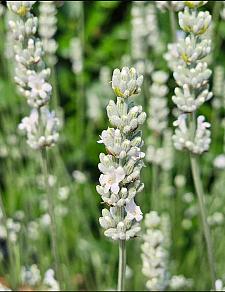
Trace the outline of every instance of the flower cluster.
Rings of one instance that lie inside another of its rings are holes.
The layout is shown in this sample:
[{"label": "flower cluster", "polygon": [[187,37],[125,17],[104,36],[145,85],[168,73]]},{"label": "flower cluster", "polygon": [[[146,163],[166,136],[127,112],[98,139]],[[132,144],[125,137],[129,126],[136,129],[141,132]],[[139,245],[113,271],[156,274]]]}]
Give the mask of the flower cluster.
[{"label": "flower cluster", "polygon": [[203,152],[208,150],[211,142],[210,133],[210,125],[209,123],[205,121],[205,117],[201,115],[202,116],[198,116],[197,121],[197,126],[195,131],[193,134],[193,129],[189,128],[188,129],[187,120],[187,115],[183,114],[178,117],[178,119],[174,122],[174,126],[178,127],[175,130],[175,135],[173,135],[173,140],[175,148],[179,150],[187,149],[189,151],[195,154],[200,154]]},{"label": "flower cluster", "polygon": [[43,281],[43,285],[45,286],[47,291],[60,291],[60,289],[59,284],[55,278],[55,273],[53,269],[48,269],[45,273]]},{"label": "flower cluster", "polygon": [[50,75],[50,69],[45,67],[43,59],[44,51],[42,42],[36,36],[38,21],[37,17],[34,17],[31,11],[33,4],[37,1],[7,1],[7,4],[10,10],[17,14],[19,17],[9,21],[9,25],[13,38],[15,58],[16,67],[15,68],[15,81],[21,94],[26,97],[28,104],[32,109],[30,116],[23,119],[22,123],[20,124],[19,129],[25,131],[27,137],[27,141],[30,146],[35,149],[39,149],[52,146],[56,143],[58,136],[59,121],[56,117],[54,113],[49,111],[47,105],[50,99],[52,92],[52,87],[47,80]]},{"label": "flower cluster", "polygon": [[27,133],[27,142],[31,148],[35,149],[39,149],[44,147],[48,147],[52,146],[57,142],[59,134],[58,133],[59,121],[55,114],[55,112],[49,112],[47,108],[43,107],[38,111],[37,109],[33,109],[29,117],[26,117],[22,119],[22,121],[19,125],[19,129]]},{"label": "flower cluster", "polygon": [[[174,77],[178,86],[175,90],[175,93],[172,99],[181,113],[174,125],[177,127],[173,139],[175,147],[179,150],[186,149],[195,154],[200,154],[208,150],[210,143],[210,136],[209,123],[205,122],[205,117],[200,116],[195,119],[193,113],[205,102],[212,98],[212,94],[209,90],[208,81],[211,75],[211,71],[208,67],[208,63],[202,60],[211,52],[211,41],[208,39],[206,34],[209,28],[211,20],[211,16],[208,12],[198,11],[195,9],[203,5],[208,1],[184,1],[186,7],[183,12],[179,12],[179,24],[181,28],[188,36],[179,38],[178,43],[170,45],[169,52],[166,56],[174,72]],[[188,116],[192,116],[192,118],[187,118]],[[175,58],[172,60],[173,55]]]},{"label": "flower cluster", "polygon": [[100,224],[105,230],[105,235],[115,240],[127,240],[135,236],[140,229],[139,223],[142,219],[142,213],[139,206],[136,205],[134,200],[137,193],[141,192],[144,186],[140,178],[140,173],[143,166],[143,159],[145,155],[140,149],[143,145],[142,134],[138,127],[144,123],[146,115],[142,110],[142,106],[135,106],[130,99],[131,95],[138,93],[143,80],[143,76],[138,76],[135,69],[124,67],[120,72],[119,68],[114,70],[112,80],[112,87],[117,95],[117,103],[111,100],[107,107],[107,112],[109,120],[113,128],[109,128],[103,131],[98,142],[104,144],[108,154],[100,153],[100,162],[98,166],[102,174],[99,179],[100,185],[97,186],[97,191],[101,196],[103,202],[110,206],[110,210],[103,209]]},{"label": "flower cluster", "polygon": [[43,287],[40,289],[44,289],[47,291],[59,291],[59,285],[55,278],[55,273],[53,269],[48,269],[45,273],[43,279],[42,278],[41,273],[37,265],[35,264],[30,265],[32,266],[27,267],[23,266],[21,270],[21,281],[23,285],[27,285],[32,288],[37,287]]},{"label": "flower cluster", "polygon": [[41,1],[39,8],[40,12],[39,23],[39,33],[41,37],[43,43],[43,47],[45,52],[47,56],[48,63],[51,65],[55,64],[57,60],[55,55],[57,48],[57,43],[54,38],[54,36],[57,30],[57,17],[56,19],[57,10],[54,1]]},{"label": "flower cluster", "polygon": [[163,231],[163,220],[167,220],[169,218],[164,218],[159,216],[157,212],[153,211],[145,215],[145,222],[146,232],[143,236],[144,242],[141,247],[142,251],[142,272],[148,279],[146,286],[149,290],[154,291],[163,291],[169,285],[168,265],[169,253],[168,255],[167,244],[168,244],[166,236]]},{"label": "flower cluster", "polygon": [[16,14],[17,14],[22,17],[24,17],[30,14],[30,10],[31,10],[33,3],[34,5],[36,1],[7,1],[7,4],[10,10]]},{"label": "flower cluster", "polygon": [[208,29],[211,22],[211,16],[208,11],[204,12],[203,11],[199,12],[190,10],[187,6],[184,11],[185,12],[179,12],[179,23],[180,27],[184,32],[188,33],[192,33],[196,36],[204,34],[207,30]]},{"label": "flower cluster", "polygon": [[36,286],[41,280],[41,274],[39,269],[36,264],[34,264],[29,267],[27,267],[23,266],[21,269],[21,279],[22,283],[28,285],[32,287]]},{"label": "flower cluster", "polygon": [[206,4],[207,4],[208,1],[184,1],[186,6],[192,9],[201,7],[202,6]]},{"label": "flower cluster", "polygon": [[218,168],[219,169],[225,169],[225,155],[223,154],[218,155],[214,160],[213,163],[214,167]]},{"label": "flower cluster", "polygon": [[190,288],[188,289],[192,288],[193,282],[193,280],[191,279],[186,278],[184,275],[174,275],[170,280],[169,286],[172,291],[177,290],[175,291],[180,291],[185,289],[183,288]]},{"label": "flower cluster", "polygon": [[141,90],[141,86],[143,82],[143,76],[137,76],[137,74],[135,68],[128,69],[130,68],[126,67],[123,67],[121,71],[119,69],[115,69],[113,73],[112,82],[112,87],[117,97],[127,98],[133,95],[138,94],[139,94]]},{"label": "flower cluster", "polygon": [[221,279],[217,279],[215,282],[215,291],[225,291],[225,287],[223,281]]},{"label": "flower cluster", "polygon": [[173,290],[182,290],[186,288],[191,288],[193,283],[192,279],[188,279],[182,275],[170,275],[169,270],[169,261],[170,255],[169,251],[171,244],[171,235],[170,220],[168,215],[164,214],[160,216],[157,212],[153,211],[145,215],[145,219],[144,221],[146,230],[143,236],[144,241],[141,247],[142,253],[141,255],[142,259],[142,272],[148,279],[146,286],[150,291],[163,291],[169,288]]},{"label": "flower cluster", "polygon": [[184,1],[155,1],[156,3],[157,8],[162,11],[167,11],[165,10],[171,9],[175,11],[179,11],[183,9],[184,7]]}]

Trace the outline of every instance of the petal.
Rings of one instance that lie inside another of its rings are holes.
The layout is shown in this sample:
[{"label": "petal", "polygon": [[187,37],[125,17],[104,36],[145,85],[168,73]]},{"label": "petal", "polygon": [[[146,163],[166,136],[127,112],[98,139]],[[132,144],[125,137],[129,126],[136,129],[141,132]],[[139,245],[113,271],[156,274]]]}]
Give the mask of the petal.
[{"label": "petal", "polygon": [[47,95],[46,92],[42,90],[42,91],[39,92],[40,97],[44,99],[48,96]]},{"label": "petal", "polygon": [[112,183],[111,190],[114,194],[118,194],[120,189],[118,184],[116,183],[114,183],[113,185]]},{"label": "petal", "polygon": [[139,214],[135,216],[136,221],[139,222],[143,219],[143,215],[141,214]]},{"label": "petal", "polygon": [[43,86],[43,90],[48,91],[46,92],[50,92],[52,90],[52,86],[48,83],[44,83]]},{"label": "petal", "polygon": [[104,187],[104,193],[108,193],[110,189],[110,185],[108,184],[107,183]]},{"label": "petal", "polygon": [[125,177],[125,173],[123,168],[120,166],[115,170],[116,179],[118,183],[119,182],[122,181]]},{"label": "petal", "polygon": [[134,213],[137,206],[134,201],[134,199],[133,199],[129,201],[130,202],[126,204],[125,209],[128,213]]}]

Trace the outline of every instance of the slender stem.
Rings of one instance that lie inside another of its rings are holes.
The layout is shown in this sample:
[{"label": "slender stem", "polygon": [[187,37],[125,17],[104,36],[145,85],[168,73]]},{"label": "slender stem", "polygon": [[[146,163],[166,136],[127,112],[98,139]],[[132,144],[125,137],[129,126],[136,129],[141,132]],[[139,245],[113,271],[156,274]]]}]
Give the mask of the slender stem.
[{"label": "slender stem", "polygon": [[58,281],[61,288],[61,276],[62,274],[60,269],[60,265],[59,254],[57,244],[57,236],[56,223],[54,209],[54,202],[49,185],[48,180],[48,166],[47,151],[45,147],[41,152],[42,156],[42,168],[44,177],[44,181],[46,189],[48,203],[48,207],[49,215],[51,220],[50,229],[51,236],[52,254],[54,259],[54,263],[56,275]]},{"label": "slender stem", "polygon": [[222,41],[221,36],[218,32],[220,21],[219,22],[220,11],[222,3],[222,1],[215,1],[214,7],[213,9],[212,18],[214,25],[213,29],[214,31],[213,35],[214,40],[213,44],[214,56],[214,61],[216,61],[218,54],[220,50],[220,48]]},{"label": "slender stem", "polygon": [[[170,23],[171,31],[172,41],[173,43],[176,42],[176,35],[177,27],[176,23],[175,14],[173,10],[172,6],[170,6],[169,11]],[[171,3],[170,5],[172,5]]]},{"label": "slender stem", "polygon": [[212,19],[214,23],[214,29],[216,32],[216,29],[218,22],[220,14],[221,5],[223,4],[222,1],[215,1],[213,10],[212,15]]},{"label": "slender stem", "polygon": [[5,44],[6,34],[4,22],[4,18],[2,17],[1,16],[0,23],[0,34],[1,40],[3,40],[0,44],[0,60],[2,73],[2,77],[4,76],[5,79],[8,80],[8,72],[7,63],[4,53],[5,55]]},{"label": "slender stem", "polygon": [[77,91],[78,93],[76,101],[77,119],[77,135],[78,139],[77,144],[83,143],[83,151],[82,151],[80,159],[78,163],[78,169],[82,170],[83,166],[84,158],[86,154],[85,143],[82,142],[86,140],[85,133],[85,102],[86,104],[85,97],[85,81],[84,77],[85,65],[85,19],[84,2],[79,0],[80,8],[79,30],[79,38],[81,46],[81,58],[82,68],[81,72],[77,73],[76,76],[76,81]]},{"label": "slender stem", "polygon": [[118,282],[118,291],[124,291],[125,289],[125,281],[126,263],[126,241],[124,240],[120,240],[119,243],[119,265]]},{"label": "slender stem", "polygon": [[9,235],[7,225],[7,218],[6,214],[2,197],[1,193],[0,195],[0,206],[2,213],[2,221],[4,228],[5,226],[6,234],[6,240],[7,250],[9,257],[9,274],[11,285],[13,289],[17,289],[18,287],[18,280],[16,276],[15,269],[15,260],[13,254],[13,247],[9,239]]},{"label": "slender stem", "polygon": [[200,212],[202,223],[203,230],[206,243],[207,252],[210,271],[212,284],[212,287],[215,288],[216,275],[215,274],[215,263],[214,259],[212,243],[211,239],[209,225],[208,227],[206,212],[204,204],[204,196],[203,189],[200,176],[199,168],[197,160],[195,156],[191,154],[190,158],[191,162],[192,175],[193,177],[195,187],[198,199],[198,201]]},{"label": "slender stem", "polygon": [[159,190],[158,189],[158,167],[154,162],[152,165],[152,179],[151,196],[151,208],[155,210],[158,210],[159,212],[158,207],[159,207],[158,204],[158,196],[157,194]]},{"label": "slender stem", "polygon": [[[119,261],[118,278],[118,284],[117,291],[124,291],[125,289],[125,283],[126,265],[126,240],[119,240]],[[120,210],[120,215],[122,221],[124,217],[124,207],[121,207]]]}]

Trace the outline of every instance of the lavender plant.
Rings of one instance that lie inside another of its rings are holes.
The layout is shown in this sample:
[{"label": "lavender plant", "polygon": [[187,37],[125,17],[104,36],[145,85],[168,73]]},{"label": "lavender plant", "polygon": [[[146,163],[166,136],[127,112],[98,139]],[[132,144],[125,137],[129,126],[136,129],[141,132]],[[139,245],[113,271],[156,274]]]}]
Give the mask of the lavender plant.
[{"label": "lavender plant", "polygon": [[[204,234],[206,242],[209,265],[211,273],[212,286],[214,287],[215,281],[215,271],[213,253],[210,232],[207,222],[207,218],[204,203],[204,194],[197,160],[197,156],[208,150],[211,142],[210,135],[210,124],[206,122],[204,115],[196,116],[196,112],[202,104],[211,98],[212,94],[209,90],[208,80],[211,74],[211,71],[203,60],[210,52],[211,40],[207,38],[207,32],[209,28],[211,20],[211,16],[208,11],[204,12],[198,12],[198,8],[203,5],[208,1],[185,1],[185,8],[183,12],[179,12],[179,24],[181,29],[187,34],[185,38],[181,38],[178,43],[169,48],[171,52],[175,52],[177,63],[175,61],[172,66],[174,73],[174,77],[178,86],[175,90],[175,95],[171,98],[178,108],[180,112],[178,119],[174,122],[175,132],[173,136],[174,147],[179,150],[187,150],[190,154],[190,158],[193,178],[198,199]],[[170,53],[167,57],[168,61],[172,60]]]},{"label": "lavender plant", "polygon": [[54,200],[51,193],[48,178],[48,172],[47,149],[55,145],[58,140],[59,121],[54,112],[50,112],[48,108],[48,103],[50,99],[52,91],[52,86],[47,80],[50,75],[50,69],[46,67],[43,59],[44,51],[42,41],[36,37],[38,22],[38,18],[33,15],[31,11],[36,1],[7,1],[8,8],[15,14],[15,18],[9,21],[9,26],[13,35],[15,60],[16,64],[15,69],[15,81],[19,91],[27,100],[28,105],[32,108],[30,116],[24,118],[18,127],[26,134],[28,144],[32,149],[41,151],[43,173],[45,180],[45,185],[48,198],[48,203],[49,213],[51,220],[51,238],[55,267],[58,280],[61,275],[59,264],[59,256],[57,248],[57,243],[56,226],[54,208]]},{"label": "lavender plant", "polygon": [[140,229],[140,222],[142,219],[142,213],[140,207],[136,205],[135,200],[136,195],[143,190],[144,186],[140,178],[140,173],[143,166],[143,159],[145,155],[141,150],[143,144],[142,133],[139,129],[146,119],[146,115],[141,106],[136,106],[131,99],[132,96],[140,93],[143,80],[143,76],[139,76],[134,68],[123,67],[121,71],[118,69],[113,70],[112,83],[112,87],[117,97],[116,104],[112,99],[107,106],[107,114],[112,128],[103,131],[99,142],[105,145],[108,155],[100,153],[100,158],[99,169],[102,173],[99,179],[100,185],[97,186],[97,192],[101,195],[102,201],[110,207],[102,210],[102,216],[99,220],[104,232],[105,236],[119,241],[119,261],[118,284],[118,291],[124,290],[125,284],[126,254],[126,241],[136,236]]}]

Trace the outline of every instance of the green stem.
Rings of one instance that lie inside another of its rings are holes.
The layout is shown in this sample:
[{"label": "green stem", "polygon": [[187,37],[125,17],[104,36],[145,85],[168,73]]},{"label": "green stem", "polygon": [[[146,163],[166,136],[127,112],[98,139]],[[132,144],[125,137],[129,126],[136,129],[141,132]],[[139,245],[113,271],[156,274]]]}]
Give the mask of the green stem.
[{"label": "green stem", "polygon": [[8,80],[8,73],[7,62],[5,56],[5,46],[6,32],[4,23],[4,19],[5,18],[1,17],[0,22],[0,36],[2,41],[0,45],[0,56],[2,75],[1,74],[2,78],[4,76],[5,79]]},{"label": "green stem", "polygon": [[83,151],[82,151],[80,159],[78,163],[78,169],[82,170],[83,166],[84,158],[86,154],[85,143],[82,142],[86,140],[85,133],[85,110],[86,106],[85,95],[85,82],[84,78],[85,60],[85,22],[84,3],[83,1],[79,1],[80,5],[80,11],[79,32],[79,37],[81,45],[81,53],[82,71],[77,74],[76,75],[76,81],[77,91],[78,93],[76,102],[77,118],[77,135],[78,139],[77,144],[83,143]]},{"label": "green stem", "polygon": [[48,162],[47,151],[45,147],[41,152],[42,156],[42,169],[44,177],[44,181],[47,195],[49,216],[50,216],[51,221],[50,228],[51,237],[52,253],[54,259],[54,263],[56,275],[56,277],[59,283],[60,287],[61,289],[62,287],[61,283],[62,285],[61,278],[62,274],[60,269],[60,265],[59,254],[57,244],[57,233],[55,216],[54,209],[54,200],[52,196],[48,181]]},{"label": "green stem", "polygon": [[214,23],[214,29],[216,32],[216,28],[218,23],[220,13],[220,9],[221,7],[222,1],[215,1],[214,4],[215,2],[212,15],[212,19]]},{"label": "green stem", "polygon": [[212,286],[214,290],[215,288],[215,283],[216,279],[215,270],[215,263],[214,259],[212,243],[211,239],[209,225],[208,227],[206,212],[204,204],[204,196],[202,184],[200,176],[199,168],[198,163],[196,157],[192,154],[190,155],[192,174],[193,178],[196,192],[197,193],[198,201],[200,212],[202,223],[203,230],[206,243],[207,253],[211,278]]},{"label": "green stem", "polygon": [[118,282],[118,291],[124,291],[125,289],[125,282],[126,264],[126,241],[124,240],[120,240],[119,243],[119,265]]},{"label": "green stem", "polygon": [[[124,291],[125,289],[125,283],[126,265],[126,240],[119,240],[119,261],[118,278],[118,284],[117,291]],[[120,215],[122,221],[124,217],[124,207],[121,207],[120,210]]]},{"label": "green stem", "polygon": [[9,237],[7,225],[7,218],[3,202],[2,196],[0,193],[0,206],[2,213],[2,221],[4,228],[5,226],[6,234],[6,239],[7,251],[9,255],[9,274],[10,278],[9,278],[11,286],[13,289],[17,289],[18,287],[18,283],[16,275],[14,270],[15,264],[15,260],[13,254],[13,247],[9,239]]},{"label": "green stem", "polygon": [[214,61],[215,62],[217,58],[219,51],[220,53],[220,48],[222,43],[222,39],[220,33],[218,33],[219,27],[220,22],[219,21],[220,10],[222,2],[223,1],[215,1],[215,2],[212,15],[212,19],[214,23],[214,31],[213,35],[214,41],[213,41]]},{"label": "green stem", "polygon": [[151,208],[155,210],[155,209],[159,211],[158,208],[158,200],[157,196],[158,188],[158,167],[154,162],[152,165],[152,180],[151,197]]},{"label": "green stem", "polygon": [[177,37],[176,36],[177,27],[176,22],[175,14],[173,10],[172,5],[169,10],[170,23],[171,31],[172,41],[173,43],[176,42]]}]

